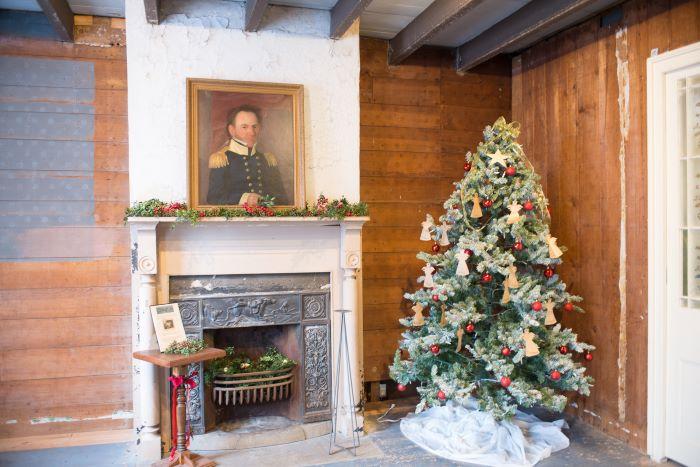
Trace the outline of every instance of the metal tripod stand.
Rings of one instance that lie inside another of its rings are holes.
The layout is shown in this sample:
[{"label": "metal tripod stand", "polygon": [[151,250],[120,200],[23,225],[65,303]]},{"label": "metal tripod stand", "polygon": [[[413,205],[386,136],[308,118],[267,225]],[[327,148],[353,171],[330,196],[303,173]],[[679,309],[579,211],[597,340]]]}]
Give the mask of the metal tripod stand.
[{"label": "metal tripod stand", "polygon": [[[340,314],[341,318],[338,351],[336,355],[337,362],[336,367],[336,376],[334,390],[332,396],[332,430],[329,443],[329,456],[343,450],[349,450],[355,457],[357,448],[360,444],[359,432],[363,428],[358,426],[353,384],[346,324],[346,314],[351,312],[351,310],[340,309],[334,311]],[[340,389],[339,385],[341,372],[341,362],[345,360],[348,395],[351,409],[352,446],[344,446],[337,444],[336,437],[338,429],[338,416]],[[333,450],[334,447],[340,449]]]}]

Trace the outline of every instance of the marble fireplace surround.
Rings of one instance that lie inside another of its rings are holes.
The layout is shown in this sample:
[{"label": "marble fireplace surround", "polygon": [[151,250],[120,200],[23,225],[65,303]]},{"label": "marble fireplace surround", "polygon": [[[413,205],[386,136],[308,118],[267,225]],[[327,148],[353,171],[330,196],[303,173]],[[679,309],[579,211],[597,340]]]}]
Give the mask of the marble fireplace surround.
[{"label": "marble fireplace surround", "polygon": [[[347,317],[349,348],[355,400],[360,401],[362,348],[360,296],[361,272],[361,228],[368,218],[358,217],[338,221],[313,218],[207,218],[194,225],[176,222],[175,218],[135,218],[129,218],[132,247],[132,300],[133,350],[142,350],[158,348],[149,310],[150,305],[170,302],[170,276],[279,274],[296,273],[327,273],[330,278],[330,310],[347,309],[353,311]],[[135,361],[133,365],[133,394],[138,460],[150,461],[160,459],[161,439],[169,435],[161,433],[161,421],[168,408],[168,401],[164,398],[166,378],[163,372],[151,364]],[[349,433],[351,408],[342,390],[344,377],[335,374],[335,366],[331,365],[331,379],[340,378],[341,391],[338,426],[341,432]],[[338,345],[339,314],[330,312],[331,355]]]}]

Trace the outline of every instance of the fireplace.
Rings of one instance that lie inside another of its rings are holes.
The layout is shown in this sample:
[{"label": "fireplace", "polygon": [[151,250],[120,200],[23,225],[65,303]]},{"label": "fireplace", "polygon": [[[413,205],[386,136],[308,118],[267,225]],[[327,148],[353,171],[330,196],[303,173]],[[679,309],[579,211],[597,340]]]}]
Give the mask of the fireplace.
[{"label": "fireplace", "polygon": [[[361,426],[362,416],[346,395],[344,376],[334,374],[331,351],[338,348],[339,315],[332,310],[347,309],[348,344],[355,401],[361,401],[362,323],[358,284],[361,280],[361,228],[368,218],[348,218],[342,221],[313,218],[207,218],[194,225],[179,223],[173,218],[130,218],[132,257],[133,349],[141,350],[158,348],[148,307],[178,301],[188,336],[202,338],[220,349],[231,344],[256,355],[267,345],[275,345],[299,363],[294,372],[291,393],[280,400],[223,406],[213,403],[211,386],[205,386],[201,370],[198,387],[190,393],[189,408],[194,433],[196,449],[205,450],[220,446],[222,426],[235,425],[242,420],[265,417],[285,420],[293,425],[293,431],[306,438],[326,434],[332,405],[337,402],[339,409],[338,428],[341,433],[351,433],[351,414],[356,412]],[[135,427],[139,462],[160,459],[162,447],[168,448],[169,415],[167,374],[146,362],[135,362],[133,369]],[[239,430],[234,448],[260,445],[256,436]],[[338,401],[332,401],[330,388],[338,382],[342,393]],[[281,443],[299,440],[281,437],[268,437],[266,443]]]},{"label": "fireplace", "polygon": [[238,419],[265,416],[283,417],[292,422],[327,421],[330,417],[330,279],[329,273],[294,273],[211,276],[170,276],[170,301],[178,303],[188,337],[204,339],[209,345],[219,348],[231,347],[253,357],[260,356],[271,346],[299,363],[292,372],[290,385],[279,392],[266,393],[252,389],[235,395],[241,396],[233,401],[229,395],[214,397],[215,383],[205,381],[205,364],[192,365],[191,371],[197,371],[199,380],[198,389],[191,391],[188,403],[188,417],[193,434],[201,434]]}]

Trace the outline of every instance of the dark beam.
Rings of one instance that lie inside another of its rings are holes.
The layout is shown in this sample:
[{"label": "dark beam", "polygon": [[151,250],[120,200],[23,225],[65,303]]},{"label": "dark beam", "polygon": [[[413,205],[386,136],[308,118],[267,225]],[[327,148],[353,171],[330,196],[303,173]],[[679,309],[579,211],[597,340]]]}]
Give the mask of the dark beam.
[{"label": "dark beam", "polygon": [[522,8],[466,43],[456,49],[456,57],[455,68],[459,71],[465,71],[503,52],[513,52],[520,49],[573,24],[580,22],[620,2],[615,0],[534,0]]},{"label": "dark beam", "polygon": [[245,25],[244,30],[250,32],[257,31],[262,20],[264,12],[268,4],[268,0],[247,0],[245,7],[246,8],[245,15]]},{"label": "dark beam", "polygon": [[432,3],[392,39],[389,44],[389,63],[396,66],[423,45],[427,43],[434,36],[470,10],[479,5],[484,0],[440,0]]},{"label": "dark beam", "polygon": [[330,37],[336,39],[341,38],[349,28],[371,2],[371,0],[339,0],[331,11]]},{"label": "dark beam", "polygon": [[66,0],[38,0],[38,3],[48,20],[58,35],[61,41],[69,42],[73,42],[73,37],[74,15],[69,5]]},{"label": "dark beam", "polygon": [[153,24],[158,25],[160,21],[160,0],[144,0],[144,4],[146,19],[149,24]]}]

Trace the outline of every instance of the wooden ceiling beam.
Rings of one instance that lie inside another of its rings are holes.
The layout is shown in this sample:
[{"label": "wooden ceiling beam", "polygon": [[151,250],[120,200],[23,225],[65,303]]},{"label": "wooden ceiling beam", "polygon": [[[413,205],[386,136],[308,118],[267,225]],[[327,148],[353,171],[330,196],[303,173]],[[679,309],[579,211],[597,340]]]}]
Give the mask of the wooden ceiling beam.
[{"label": "wooden ceiling beam", "polygon": [[160,22],[160,0],[144,0],[144,4],[146,19],[149,24],[153,24],[158,25]]},{"label": "wooden ceiling beam", "polygon": [[554,33],[560,29],[569,26],[573,23],[582,21],[595,14],[620,2],[613,0],[534,0],[483,32],[478,36],[457,48],[455,67],[458,71],[465,71],[503,52],[512,52]]},{"label": "wooden ceiling beam", "polygon": [[50,23],[58,35],[61,41],[68,42],[73,42],[74,15],[69,5],[66,0],[37,0],[40,7]]},{"label": "wooden ceiling beam", "polygon": [[336,39],[341,38],[354,22],[371,2],[371,0],[339,0],[331,11],[331,16],[330,37]]},{"label": "wooden ceiling beam", "polygon": [[389,64],[396,65],[404,60],[438,33],[472,9],[480,4],[485,0],[440,0],[432,3],[416,17],[389,42]]},{"label": "wooden ceiling beam", "polygon": [[262,20],[264,12],[268,5],[268,0],[247,0],[245,6],[245,23],[244,30],[250,32],[257,31]]}]

